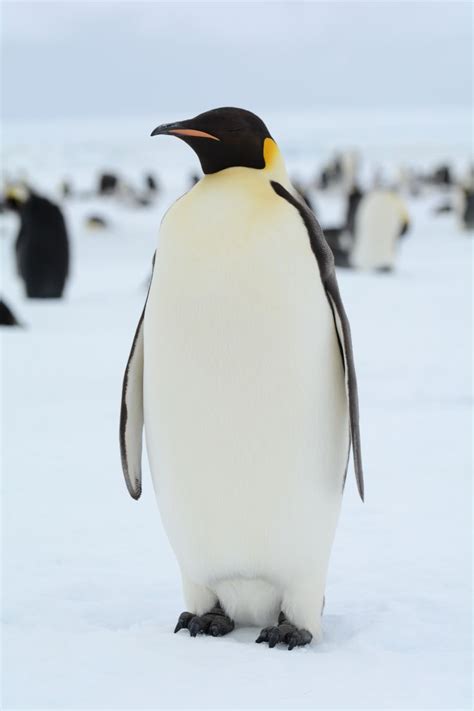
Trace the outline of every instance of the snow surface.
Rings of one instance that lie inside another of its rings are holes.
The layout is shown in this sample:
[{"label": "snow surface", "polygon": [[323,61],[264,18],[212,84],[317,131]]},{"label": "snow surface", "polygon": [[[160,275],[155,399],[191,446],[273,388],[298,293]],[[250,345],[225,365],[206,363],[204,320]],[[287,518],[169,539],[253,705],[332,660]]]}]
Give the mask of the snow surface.
[{"label": "snow surface", "polygon": [[[116,139],[100,151],[100,133],[95,144],[62,144],[49,163],[49,144],[11,144],[8,166],[13,170],[27,170],[50,194],[72,161],[83,183],[93,180],[93,170],[112,165],[129,174],[151,167],[158,155],[175,161],[165,191],[154,207],[135,209],[112,200],[69,201],[64,205],[73,241],[74,273],[66,299],[56,304],[26,301],[14,272],[12,248],[17,223],[11,215],[0,217],[0,247],[4,264],[1,292],[25,324],[25,329],[2,329],[3,471],[3,708],[55,709],[247,708],[446,709],[471,708],[470,467],[470,331],[471,237],[459,230],[452,215],[433,216],[432,207],[444,197],[432,191],[408,203],[414,227],[401,245],[398,271],[390,276],[339,271],[339,282],[352,326],[360,392],[362,438],[367,491],[366,504],[359,503],[351,471],[330,567],[323,626],[324,642],[291,652],[254,644],[258,629],[239,629],[221,640],[171,632],[183,606],[178,569],[160,522],[148,472],[144,472],[144,494],[138,503],[129,498],[122,478],[118,447],[118,417],[123,370],[144,298],[160,217],[173,198],[186,188],[186,171],[194,162],[179,148],[156,148],[135,161],[132,141],[119,147]],[[340,195],[334,194],[317,198],[322,221],[336,221],[342,207]],[[108,216],[113,224],[107,232],[87,232],[83,225],[84,216],[94,211]],[[393,145],[386,155],[373,150],[372,161],[399,159]],[[299,152],[290,167],[308,175],[309,167]],[[430,151],[426,143],[419,147],[420,162]],[[457,152],[446,144],[437,157]]]}]

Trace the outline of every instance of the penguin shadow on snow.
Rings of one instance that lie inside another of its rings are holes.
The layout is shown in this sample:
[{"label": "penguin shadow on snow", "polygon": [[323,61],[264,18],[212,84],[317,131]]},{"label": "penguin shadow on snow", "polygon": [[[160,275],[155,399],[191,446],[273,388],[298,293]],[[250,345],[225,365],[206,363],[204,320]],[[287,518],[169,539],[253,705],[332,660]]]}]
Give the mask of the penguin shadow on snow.
[{"label": "penguin shadow on snow", "polygon": [[313,650],[318,653],[328,653],[336,650],[340,650],[354,641],[363,630],[369,625],[368,621],[361,616],[357,617],[354,613],[350,614],[329,614],[324,617],[322,626],[323,634],[321,642],[312,646]]}]

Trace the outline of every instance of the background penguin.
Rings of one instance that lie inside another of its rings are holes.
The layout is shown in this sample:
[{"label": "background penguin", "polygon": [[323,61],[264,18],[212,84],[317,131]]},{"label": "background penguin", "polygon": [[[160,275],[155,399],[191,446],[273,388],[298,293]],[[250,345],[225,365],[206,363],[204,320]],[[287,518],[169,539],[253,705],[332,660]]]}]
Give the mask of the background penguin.
[{"label": "background penguin", "polygon": [[350,266],[349,257],[353,247],[355,227],[355,219],[356,213],[363,195],[362,190],[355,183],[351,188],[347,196],[345,219],[344,224],[340,227],[324,229],[324,235],[333,253],[336,266],[346,267]]},{"label": "background penguin", "polygon": [[374,269],[382,271],[391,271],[395,265],[396,249],[399,237],[407,231],[409,223],[409,218],[404,202],[397,193],[386,190],[376,190],[367,194],[361,201],[355,217],[355,226],[354,243],[349,260],[351,266],[360,269]]},{"label": "background penguin", "polygon": [[327,167],[321,169],[319,176],[316,181],[316,186],[319,190],[324,191],[329,188],[331,178],[330,177],[330,173]]},{"label": "background penguin", "polygon": [[121,203],[130,207],[147,207],[153,204],[156,194],[154,191],[147,190],[143,191],[138,190],[129,182],[125,181],[121,181],[117,194],[118,197]]},{"label": "background penguin", "polygon": [[459,226],[463,230],[474,230],[474,176],[471,168],[464,181],[457,186],[453,196],[453,203],[452,207],[456,214]]},{"label": "background penguin", "polygon": [[321,190],[325,190],[331,187],[339,185],[343,179],[344,173],[344,160],[343,155],[336,153],[332,159],[322,168],[317,183],[317,187]]},{"label": "background penguin", "polygon": [[454,208],[454,207],[451,201],[444,201],[434,207],[432,213],[433,211],[433,214],[439,215],[453,212]]},{"label": "background penguin", "polygon": [[465,186],[461,188],[462,194],[462,206],[460,215],[462,227],[467,230],[474,230],[474,188]]},{"label": "background penguin", "polygon": [[359,165],[359,158],[358,153],[354,150],[345,150],[342,154],[341,158],[342,170],[342,186],[346,192],[350,192],[355,184],[356,183]]},{"label": "background penguin", "polygon": [[108,220],[104,217],[96,214],[92,214],[85,218],[85,226],[88,230],[101,231],[107,229],[109,226]]},{"label": "background penguin", "polygon": [[59,207],[47,199],[32,192],[24,186],[8,187],[6,195],[6,205],[19,215],[20,227],[15,246],[15,251],[18,274],[24,282],[27,296],[31,298],[61,298],[69,272],[69,245],[66,227],[63,215]]},{"label": "background penguin", "polygon": [[71,181],[67,179],[63,179],[65,180],[61,181],[60,188],[60,192],[63,199],[66,199],[72,197],[73,193],[73,189]]},{"label": "background penguin", "polygon": [[352,235],[354,235],[355,227],[355,219],[358,208],[364,194],[357,184],[353,184],[348,194],[345,219],[346,221],[346,230]]},{"label": "background penguin", "polygon": [[158,193],[159,189],[159,186],[157,181],[153,174],[149,173],[148,172],[145,176],[145,184],[146,190],[150,193]]},{"label": "background penguin", "polygon": [[189,178],[189,183],[190,187],[192,187],[198,183],[200,179],[200,176],[196,173],[192,173]]},{"label": "background penguin", "polygon": [[103,196],[116,194],[119,191],[120,183],[118,176],[112,173],[107,173],[105,172],[99,175],[97,191],[98,194]]},{"label": "background penguin", "polygon": [[342,499],[351,438],[357,483],[363,498],[357,391],[349,325],[337,286],[332,255],[314,215],[295,194],[276,143],[259,117],[242,109],[224,108],[202,114],[190,120],[159,126],[151,135],[174,135],[188,144],[198,155],[205,176],[167,211],[162,222],[151,284],[124,375],[120,429],[122,463],[127,486],[134,499],[141,495],[141,460],[143,424],[152,476],[164,525],[179,563],[188,610],[180,616],[175,631],[186,628],[192,636],[201,633],[217,636],[230,632],[236,623],[266,625],[256,641],[295,647],[319,637],[328,562]]},{"label": "background penguin", "polygon": [[429,182],[436,186],[447,187],[451,186],[453,182],[451,167],[447,164],[442,164],[435,169],[429,177]]},{"label": "background penguin", "polygon": [[0,299],[0,326],[19,326],[20,324],[15,316],[3,299]]}]

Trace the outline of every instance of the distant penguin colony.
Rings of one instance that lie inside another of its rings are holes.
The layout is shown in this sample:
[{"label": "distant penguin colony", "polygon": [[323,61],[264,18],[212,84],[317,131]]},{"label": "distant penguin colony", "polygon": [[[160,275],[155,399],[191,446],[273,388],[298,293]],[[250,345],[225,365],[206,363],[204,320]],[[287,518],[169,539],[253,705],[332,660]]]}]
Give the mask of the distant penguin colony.
[{"label": "distant penguin colony", "polygon": [[167,211],[162,220],[152,279],[124,376],[120,425],[120,445],[125,482],[133,499],[141,495],[142,430],[144,426],[151,472],[164,525],[179,564],[187,610],[180,615],[175,630],[214,636],[229,634],[237,624],[260,624],[263,628],[256,641],[272,647],[281,642],[290,650],[320,638],[327,569],[342,500],[351,442],[359,494],[364,495],[359,429],[357,387],[349,324],[336,281],[333,257],[315,217],[291,186],[281,153],[262,120],[247,110],[221,107],[190,119],[160,126],[151,134],[174,136],[188,144],[198,156],[205,176]]},{"label": "distant penguin colony", "polygon": [[22,186],[7,190],[6,205],[18,214],[20,221],[20,227],[15,245],[17,272],[24,282],[26,294],[29,298],[62,298],[69,271],[69,243],[65,221],[62,213],[57,205]]}]

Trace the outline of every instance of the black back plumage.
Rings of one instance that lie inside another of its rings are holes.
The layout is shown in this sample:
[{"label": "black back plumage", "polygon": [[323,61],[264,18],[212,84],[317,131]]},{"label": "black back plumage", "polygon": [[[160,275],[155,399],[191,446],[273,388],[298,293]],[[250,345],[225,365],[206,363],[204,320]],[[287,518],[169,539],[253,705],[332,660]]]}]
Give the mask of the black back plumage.
[{"label": "black back plumage", "polygon": [[32,193],[24,204],[20,205],[19,212],[21,224],[15,246],[17,269],[19,276],[23,279],[28,297],[33,298],[60,298],[63,293],[69,270],[69,244],[65,220],[59,207],[43,197]]}]

